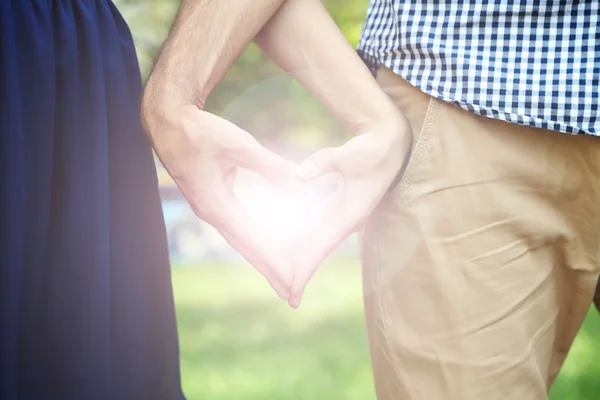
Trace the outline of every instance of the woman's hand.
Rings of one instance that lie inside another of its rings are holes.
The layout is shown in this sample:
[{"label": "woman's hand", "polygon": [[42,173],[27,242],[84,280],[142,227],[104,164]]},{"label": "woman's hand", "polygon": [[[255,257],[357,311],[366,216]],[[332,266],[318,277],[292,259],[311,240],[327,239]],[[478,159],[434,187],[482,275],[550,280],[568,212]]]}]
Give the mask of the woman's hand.
[{"label": "woman's hand", "polygon": [[401,170],[410,151],[412,139],[409,123],[403,115],[398,111],[388,120],[372,126],[340,147],[324,149],[316,152],[302,163],[296,170],[296,176],[306,182],[330,173],[335,173],[341,175],[341,182],[333,195],[322,220],[299,246],[299,250],[293,260],[294,277],[289,304],[296,309],[300,304],[304,288],[312,277],[323,260],[345,239],[360,228],[377,205]]}]

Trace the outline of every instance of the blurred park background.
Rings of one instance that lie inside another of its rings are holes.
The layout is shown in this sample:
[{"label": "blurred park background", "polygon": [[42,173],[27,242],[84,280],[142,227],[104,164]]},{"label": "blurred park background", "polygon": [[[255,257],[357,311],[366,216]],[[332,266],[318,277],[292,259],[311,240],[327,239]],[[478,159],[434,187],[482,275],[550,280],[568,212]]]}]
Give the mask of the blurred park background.
[{"label": "blurred park background", "polygon": [[[309,286],[300,310],[293,310],[278,300],[264,280],[228,246],[213,229],[196,218],[157,160],[165,218],[173,266],[173,281],[179,327],[183,386],[189,400],[375,400],[362,308],[360,269],[356,256],[355,240],[351,238],[330,257]],[[210,97],[207,109],[226,118],[252,133],[266,146],[292,159],[300,160],[318,148],[343,143],[349,136],[303,88],[269,61],[256,46],[250,44]],[[595,310],[591,310],[551,394],[551,400],[600,400],[600,318]],[[178,7],[179,0],[114,0],[129,24],[136,44],[144,80],[164,39]],[[357,45],[367,7],[367,0],[324,0],[325,4],[351,44]]]}]

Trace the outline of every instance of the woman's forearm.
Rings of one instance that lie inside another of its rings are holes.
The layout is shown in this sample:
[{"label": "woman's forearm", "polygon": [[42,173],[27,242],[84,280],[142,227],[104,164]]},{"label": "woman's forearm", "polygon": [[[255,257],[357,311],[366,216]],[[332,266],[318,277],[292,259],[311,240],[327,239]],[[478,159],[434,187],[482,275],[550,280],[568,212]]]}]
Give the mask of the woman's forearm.
[{"label": "woman's forearm", "polygon": [[348,43],[320,0],[287,0],[257,35],[255,41],[264,52],[282,68],[297,78],[338,120],[355,133],[363,131],[376,121],[381,121],[391,115],[398,115],[395,106],[379,86],[364,63],[360,59],[353,48]]}]

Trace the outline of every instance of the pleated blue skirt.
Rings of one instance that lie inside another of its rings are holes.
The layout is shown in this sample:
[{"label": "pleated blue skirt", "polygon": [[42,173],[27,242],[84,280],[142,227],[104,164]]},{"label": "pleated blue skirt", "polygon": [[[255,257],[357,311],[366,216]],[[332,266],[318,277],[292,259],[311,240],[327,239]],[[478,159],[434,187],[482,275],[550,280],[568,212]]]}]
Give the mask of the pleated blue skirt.
[{"label": "pleated blue skirt", "polygon": [[141,82],[134,48],[129,29],[110,0],[0,0],[0,400],[167,400],[183,398],[180,385],[177,336],[166,239],[152,152],[138,119]]}]

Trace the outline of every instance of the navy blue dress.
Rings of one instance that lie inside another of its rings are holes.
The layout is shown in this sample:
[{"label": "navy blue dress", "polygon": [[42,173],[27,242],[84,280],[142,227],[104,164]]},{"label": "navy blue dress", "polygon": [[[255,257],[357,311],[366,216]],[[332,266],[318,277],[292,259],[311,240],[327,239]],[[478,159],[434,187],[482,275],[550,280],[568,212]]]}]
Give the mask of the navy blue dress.
[{"label": "navy blue dress", "polygon": [[140,74],[129,29],[110,0],[0,0],[0,400],[170,400],[183,398],[180,385],[177,336],[166,239],[151,148],[139,122]]}]

